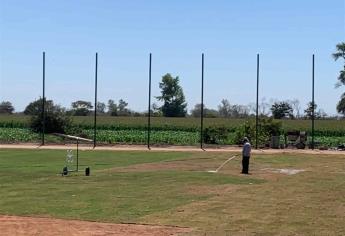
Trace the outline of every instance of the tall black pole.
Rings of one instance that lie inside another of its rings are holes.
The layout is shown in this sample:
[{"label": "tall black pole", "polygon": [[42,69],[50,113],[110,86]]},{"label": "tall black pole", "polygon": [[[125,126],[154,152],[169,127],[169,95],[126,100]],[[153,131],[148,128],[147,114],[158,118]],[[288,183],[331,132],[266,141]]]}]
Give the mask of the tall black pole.
[{"label": "tall black pole", "polygon": [[79,140],[77,137],[77,161],[76,165],[77,163],[76,170],[78,173],[79,169]]},{"label": "tall black pole", "polygon": [[202,62],[201,85],[201,106],[200,123],[201,121],[200,128],[200,148],[203,149],[203,127],[204,109],[204,53],[202,53]]},{"label": "tall black pole", "polygon": [[258,99],[259,101],[259,54],[257,54],[257,81],[256,98],[256,128],[255,143],[255,147],[257,150],[258,146],[258,132],[259,110]]},{"label": "tall black pole", "polygon": [[151,73],[152,57],[152,53],[150,53],[149,58],[149,87],[148,110],[148,122],[147,139],[147,148],[150,149],[150,140],[151,124]]},{"label": "tall black pole", "polygon": [[314,149],[314,128],[315,112],[315,108],[314,91],[314,67],[315,69],[314,63],[315,59],[315,55],[313,53],[312,58],[312,149]]},{"label": "tall black pole", "polygon": [[98,67],[98,53],[96,53],[95,62],[95,95],[94,112],[94,149],[96,146],[96,133],[97,117],[97,83]]},{"label": "tall black pole", "polygon": [[41,145],[44,145],[45,143],[45,119],[46,115],[45,110],[45,52],[43,52],[43,89],[42,106],[42,136]]}]

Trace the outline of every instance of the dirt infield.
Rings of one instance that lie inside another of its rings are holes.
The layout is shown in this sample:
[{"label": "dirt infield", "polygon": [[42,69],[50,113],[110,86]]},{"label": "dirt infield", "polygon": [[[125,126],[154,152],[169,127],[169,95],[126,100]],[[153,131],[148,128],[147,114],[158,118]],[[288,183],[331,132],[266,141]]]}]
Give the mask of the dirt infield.
[{"label": "dirt infield", "polygon": [[67,220],[47,218],[29,217],[7,216],[0,216],[0,235],[5,235],[28,236],[32,235],[39,236],[56,236],[60,235],[79,236],[88,236],[86,235],[99,236],[107,235],[116,236],[145,236],[152,235],[163,236],[178,235],[182,233],[188,233],[192,229],[175,227],[128,224],[116,224],[71,220]]},{"label": "dirt infield", "polygon": [[[193,152],[205,152],[203,151],[212,152],[240,152],[242,151],[241,147],[231,146],[220,146],[201,149],[194,146],[163,146],[161,147],[151,147],[150,151],[165,151],[172,152],[170,151]],[[254,154],[277,154],[292,153],[315,154],[324,154],[329,155],[336,154],[334,155],[344,154],[345,156],[345,151],[331,150],[325,150],[297,149],[259,149],[257,150],[253,149],[252,152]],[[127,145],[105,146],[98,146],[95,148],[89,145],[81,145],[78,147],[82,150],[98,150],[121,151],[148,151],[147,146],[141,145]],[[74,145],[46,145],[42,146],[35,144],[28,144],[0,144],[0,149],[63,149],[61,150],[73,148],[76,146]]]}]

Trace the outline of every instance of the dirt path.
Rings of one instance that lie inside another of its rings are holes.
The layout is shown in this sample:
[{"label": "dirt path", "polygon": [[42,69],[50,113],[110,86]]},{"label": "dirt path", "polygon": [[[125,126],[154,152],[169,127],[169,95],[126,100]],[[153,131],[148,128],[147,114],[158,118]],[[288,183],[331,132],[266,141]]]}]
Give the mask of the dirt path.
[{"label": "dirt path", "polygon": [[[201,149],[194,146],[167,146],[165,147],[153,147],[149,150],[154,151],[165,151],[169,152],[173,151],[188,152],[241,152],[241,147],[216,147]],[[345,155],[345,151],[329,150],[314,150],[306,149],[302,150],[296,149],[260,149],[258,150],[252,150],[252,153],[257,154],[279,154],[290,153],[313,154],[321,154],[330,155],[334,154],[337,155],[341,154]],[[98,150],[121,151],[148,151],[147,147],[143,145],[127,145],[105,146],[97,146],[95,149],[91,146],[81,145],[78,147],[82,150]],[[0,149],[62,149],[62,150],[66,149],[75,148],[75,145],[48,145],[42,146],[35,144],[0,144]]]},{"label": "dirt path", "polygon": [[67,220],[48,218],[29,217],[9,216],[0,216],[0,235],[7,235],[28,236],[32,235],[39,236],[56,236],[60,235],[79,236],[85,236],[89,235],[96,236],[110,235],[113,236],[117,235],[126,236],[142,236],[155,235],[159,236],[178,235],[182,233],[186,233],[191,231],[191,229],[174,227],[128,224],[116,224],[71,220]]}]

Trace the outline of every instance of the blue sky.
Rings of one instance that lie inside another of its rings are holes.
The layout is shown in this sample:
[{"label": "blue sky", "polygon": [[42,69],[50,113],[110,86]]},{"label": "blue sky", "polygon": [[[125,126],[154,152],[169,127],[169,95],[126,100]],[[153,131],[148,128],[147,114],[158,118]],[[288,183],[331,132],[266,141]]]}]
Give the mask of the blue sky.
[{"label": "blue sky", "polygon": [[160,95],[158,84],[163,74],[168,73],[179,76],[186,96],[189,111],[200,99],[201,53],[205,53],[205,105],[215,109],[222,99],[226,98],[233,104],[247,104],[255,102],[256,68],[256,54],[260,52],[261,70],[260,98],[283,100],[296,98],[300,100],[303,109],[311,98],[311,56],[315,52],[316,64],[316,103],[328,113],[336,114],[336,104],[345,87],[334,89],[338,72],[342,66],[340,62],[334,62],[331,56],[336,44],[345,40],[345,0],[339,0],[296,0],[284,1],[262,0],[225,1],[217,0],[162,1],[154,0],[84,0],[34,1],[0,0],[0,100],[10,100],[18,111],[23,110],[28,103],[41,95],[42,62],[42,51],[46,51],[46,96],[59,104],[69,107],[72,102],[79,99],[93,101],[94,71],[95,52],[99,53],[99,100],[105,102],[110,98],[116,100],[125,99],[133,110],[143,111],[147,108],[148,66],[148,56],[151,51],[153,55],[152,81],[153,85],[153,96]]}]

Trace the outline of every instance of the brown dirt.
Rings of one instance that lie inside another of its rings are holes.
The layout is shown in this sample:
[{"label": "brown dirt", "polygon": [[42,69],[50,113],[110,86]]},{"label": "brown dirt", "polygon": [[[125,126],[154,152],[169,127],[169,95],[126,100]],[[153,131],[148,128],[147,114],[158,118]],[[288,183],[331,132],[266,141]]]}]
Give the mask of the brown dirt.
[{"label": "brown dirt", "polygon": [[[241,152],[241,147],[231,146],[220,146],[201,149],[194,146],[166,146],[162,147],[152,147],[151,151],[169,151],[196,152],[205,152],[203,151],[212,152]],[[252,150],[252,154],[277,154],[292,153],[315,154],[325,154],[329,155],[334,154],[344,154],[345,156],[345,151],[329,150],[317,150],[301,149],[303,150],[295,149],[260,149],[258,150]],[[0,149],[56,149],[69,149],[75,147],[75,145],[68,144],[66,145],[49,145],[41,146],[36,144],[25,143],[21,144],[0,144]],[[98,146],[95,148],[89,145],[80,145],[80,150],[101,150],[124,151],[148,151],[147,147],[144,145],[126,145],[104,146]]]},{"label": "brown dirt", "polygon": [[40,236],[56,236],[60,235],[81,236],[85,236],[89,235],[96,236],[110,235],[113,236],[117,235],[126,236],[142,236],[155,235],[159,236],[178,235],[182,233],[188,233],[192,229],[175,227],[165,226],[140,225],[134,224],[116,224],[71,220],[67,220],[48,218],[29,217],[9,216],[0,216],[0,235],[8,235],[27,236],[31,235]]}]

